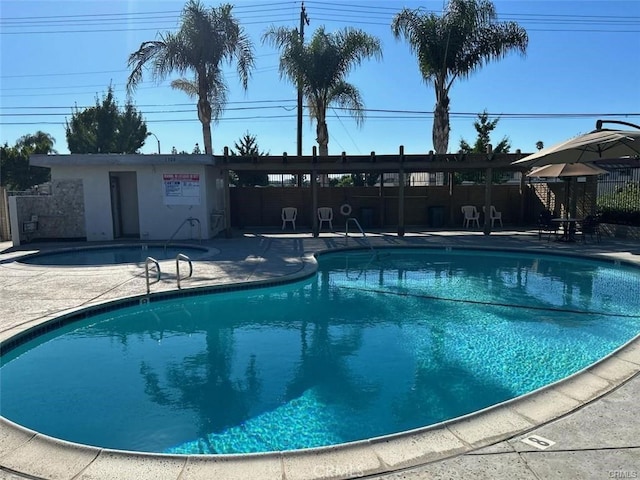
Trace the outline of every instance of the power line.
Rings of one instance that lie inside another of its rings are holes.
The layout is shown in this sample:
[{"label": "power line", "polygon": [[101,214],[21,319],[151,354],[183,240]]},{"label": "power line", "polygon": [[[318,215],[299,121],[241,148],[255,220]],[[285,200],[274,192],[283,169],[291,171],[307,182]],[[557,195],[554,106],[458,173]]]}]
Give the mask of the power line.
[{"label": "power line", "polygon": [[[591,29],[563,28],[560,24],[557,28],[526,28],[527,32],[552,32],[575,33],[639,33],[640,29],[636,30],[600,29]],[[360,16],[354,16],[342,15],[338,18],[331,16],[314,15],[314,19],[321,21],[326,21],[349,24],[385,26],[389,24],[380,22],[359,20],[355,23],[353,19],[360,19]]]},{"label": "power line", "polygon": [[[27,31],[23,30],[17,31],[7,31],[5,26],[1,32],[0,30],[0,35],[28,35],[51,34],[80,34],[115,33],[137,31],[153,31],[157,32],[159,31],[170,30],[176,26],[172,25],[172,27],[160,27],[158,26],[146,28],[137,28],[133,29],[129,27],[123,28],[101,29],[93,29],[87,30],[83,29],[71,30],[51,30]],[[266,19],[262,16],[260,16],[261,20],[252,22],[242,22],[242,25],[248,25],[291,22],[296,18],[292,16],[270,18]]]},{"label": "power line", "polygon": [[[394,13],[398,13],[403,8],[393,7],[382,7],[369,4],[365,5],[350,4],[339,2],[327,2],[312,0],[307,0],[307,5],[318,5],[317,9],[350,9],[356,9],[360,12],[371,13],[379,13],[383,11]],[[542,14],[536,13],[503,13],[497,15],[500,17],[507,16],[522,17],[526,18],[531,17],[544,17],[574,19],[588,18],[599,19],[609,19],[613,18],[624,19],[636,19],[640,20],[640,16],[618,15],[589,15],[577,13],[565,14],[552,14],[546,13]],[[418,10],[423,13],[432,13],[436,15],[442,15],[443,10],[432,10],[421,7],[410,9],[411,10]]]},{"label": "power line", "polygon": [[[346,126],[339,115],[337,114],[336,109],[337,108],[332,107],[332,111],[334,112],[335,119],[336,117],[343,128],[345,130],[344,131],[355,147],[358,154],[362,153],[361,152],[358,146],[353,138],[349,132]],[[345,150],[344,147],[340,146]]]},{"label": "power line", "polygon": [[[29,35],[52,34],[85,34],[112,33],[131,32],[132,28],[116,28],[112,29],[69,30],[47,31],[23,31],[9,32],[5,30],[0,31],[0,35]],[[548,28],[544,29],[527,27],[526,30],[530,32],[553,32],[576,33],[638,33],[640,30],[598,29],[592,29],[562,28],[562,25],[558,25],[558,28]],[[387,22],[362,21],[360,16],[353,16],[346,18],[342,14],[340,19],[332,16],[313,15],[313,18],[320,21],[340,23],[345,23],[351,26],[356,25],[365,25],[388,26]],[[295,19],[294,15],[251,22],[243,22],[243,25],[270,24],[275,24],[292,23]],[[136,28],[135,31],[153,31],[166,30],[169,28],[153,27],[147,28]],[[635,25],[638,23],[633,23],[629,25]]]},{"label": "power line", "polygon": [[[627,112],[609,113],[597,112],[593,113],[488,113],[488,116],[514,120],[539,120],[581,118],[629,118],[640,117],[640,113],[631,113]],[[388,110],[368,110],[364,111],[385,112],[391,113],[395,115],[368,115],[366,120],[423,120],[433,118],[433,112],[424,111]],[[294,118],[294,113],[275,115],[259,115],[228,117],[221,117],[218,121],[222,122],[227,121],[262,119],[289,119]],[[194,115],[193,118],[145,119],[145,123],[196,122],[200,122]],[[60,121],[9,122],[3,121],[0,125],[60,125],[65,123]],[[478,112],[450,112],[451,119],[474,119],[478,117]],[[281,106],[273,106],[271,107],[244,107],[227,109],[227,111],[237,111],[285,108]],[[152,114],[193,113],[193,110],[174,110],[172,111],[150,112],[141,112],[145,115]],[[335,118],[343,124],[341,118],[335,110],[348,110],[340,107],[332,107],[333,115],[328,115],[329,118]],[[24,114],[24,116],[40,116],[37,114]],[[44,114],[49,116],[64,114]],[[293,112],[294,106],[288,110]],[[0,116],[13,116],[1,114]],[[422,116],[414,116],[418,113]],[[394,114],[401,113],[403,115]],[[308,113],[305,117],[309,117]]]},{"label": "power line", "polygon": [[[10,75],[0,75],[0,79],[21,78],[41,78],[63,76],[97,75],[100,74],[122,73],[127,74],[131,72],[126,69],[121,69],[119,70],[96,71],[90,72],[77,72],[45,73],[30,74]],[[277,51],[272,53],[267,53],[256,56],[256,59],[277,56]],[[14,88],[3,88],[3,91],[21,89],[28,89],[25,87],[18,87]],[[278,68],[277,66],[269,66],[256,69],[260,71],[265,69]],[[77,88],[86,88],[91,86],[83,86]],[[67,88],[65,87],[52,87],[55,88]],[[48,86],[43,88],[53,88]],[[39,88],[38,86],[33,88]]]},{"label": "power line", "polygon": [[[105,13],[99,14],[95,13],[89,14],[62,15],[42,16],[7,17],[3,17],[0,22],[33,19],[69,18],[78,18],[99,17],[116,16],[116,17],[148,15],[159,15],[166,14],[179,15],[183,12],[180,10],[170,10],[166,11],[138,12],[116,13]],[[272,3],[259,3],[252,5],[234,5],[234,10],[246,10],[256,8],[261,8],[269,6],[291,5],[291,2],[274,2]]]},{"label": "power line", "polygon": [[[72,88],[100,88],[105,89],[105,84],[99,85],[53,86],[31,87],[21,87],[3,88],[3,91],[20,91],[29,90],[27,91],[40,90],[47,91],[47,93],[41,94],[28,93],[4,94],[0,95],[0,98],[44,96],[57,95],[79,95],[97,93],[94,91],[85,92],[77,91],[51,93],[50,90],[58,90]],[[273,65],[254,69],[251,75],[256,75],[264,73],[269,73],[278,70],[278,66]],[[161,85],[149,85],[138,87],[138,90],[153,89],[161,87],[171,87],[167,84]],[[225,76],[231,79],[238,76],[236,72],[230,72]],[[114,90],[123,90],[123,87],[116,88],[113,81],[110,81]],[[122,73],[131,73],[128,71],[119,71]]]},{"label": "power line", "polygon": [[[84,18],[80,20],[51,20],[47,19],[35,20],[24,22],[17,20],[12,21],[0,20],[0,25],[4,28],[46,27],[62,27],[85,26],[92,23],[97,23],[104,26],[125,24],[132,25],[146,24],[160,20],[165,20],[173,22],[171,26],[176,27],[175,23],[179,16],[156,15],[148,15],[143,18],[128,19],[112,18],[114,19],[94,18]],[[250,15],[242,15],[237,17],[242,18],[262,18],[265,16],[258,14],[265,13],[272,14],[277,11],[288,11],[288,8],[280,8],[280,9],[257,11],[250,12]]]},{"label": "power line", "polygon": [[[132,30],[133,26],[165,19],[173,21],[169,26],[157,25],[151,28],[137,28],[134,30],[159,30],[176,27],[175,22],[179,19],[181,11],[165,11],[67,15],[14,17],[0,18],[0,24],[3,28],[0,34],[13,35],[38,34],[91,33],[106,33]],[[397,7],[384,7],[373,5],[362,5],[315,1],[308,1],[315,11],[313,16],[325,21],[346,22],[348,18],[352,18],[351,24],[388,25],[394,15],[401,10]],[[497,16],[497,21],[519,21],[525,24],[539,24],[610,26],[639,25],[640,16],[617,15],[553,14],[517,13],[503,13]],[[292,2],[275,2],[266,4],[240,5],[234,6],[238,19],[247,24],[260,24],[278,22],[292,22],[296,19],[291,10]],[[26,31],[25,28],[37,27],[56,28],[63,26],[86,26],[88,22],[97,26],[104,26],[127,23],[128,27],[119,29],[63,30],[49,29],[45,31]],[[595,32],[610,31],[598,29],[576,30],[570,29],[577,32]],[[417,8],[425,13],[442,14],[440,11]],[[372,20],[376,19],[387,20],[383,23],[372,21],[364,21],[363,17]],[[610,30],[617,33],[635,32],[635,30]],[[291,15],[282,16],[281,11],[289,11]],[[260,18],[258,22],[245,22],[255,18]],[[6,31],[12,28],[19,28],[19,31]],[[534,30],[532,31],[556,31],[554,30]]]},{"label": "power line", "polygon": [[[69,112],[65,113],[53,112],[55,113],[0,113],[0,117],[13,117],[38,116],[36,117],[45,116],[68,116]],[[277,106],[244,107],[240,107],[224,108],[225,111],[261,110],[278,109],[282,109],[290,111],[295,107],[287,107],[280,105]],[[192,108],[188,109],[165,110],[138,112],[144,115],[150,115],[172,113],[193,113],[195,110],[195,105],[191,105]]]},{"label": "power line", "polygon": [[43,73],[35,74],[13,75],[4,75],[0,76],[0,79],[19,78],[43,77],[62,76],[67,76],[90,75],[101,74],[114,73],[118,73],[129,72],[126,70],[108,70],[106,71],[84,72],[55,73],[51,73],[41,74]]},{"label": "power line", "polygon": [[[2,106],[2,110],[42,109],[67,109],[71,107],[67,105],[63,106],[41,106]],[[293,102],[295,99],[267,99],[265,100],[228,101],[227,105],[235,104],[268,103]],[[193,103],[176,103],[172,104],[152,104],[134,105],[138,109],[142,108],[165,107],[171,107],[192,106],[196,105]],[[80,109],[92,107],[96,105],[81,106],[73,105],[72,108],[78,108]]]}]

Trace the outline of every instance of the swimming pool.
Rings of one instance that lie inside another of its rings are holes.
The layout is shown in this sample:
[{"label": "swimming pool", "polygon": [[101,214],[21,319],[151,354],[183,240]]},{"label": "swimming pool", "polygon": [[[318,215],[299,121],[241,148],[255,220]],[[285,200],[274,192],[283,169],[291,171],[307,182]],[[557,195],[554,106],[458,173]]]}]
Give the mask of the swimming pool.
[{"label": "swimming pool", "polygon": [[65,266],[86,266],[113,265],[129,263],[142,263],[149,257],[159,260],[175,259],[178,254],[182,253],[194,259],[206,253],[209,249],[190,245],[186,246],[182,245],[141,245],[117,245],[90,247],[85,247],[41,252],[22,257],[18,261],[22,263],[44,266],[48,265]]},{"label": "swimming pool", "polygon": [[[321,257],[317,276],[306,281],[275,287],[176,299],[102,313],[35,340],[40,346],[24,344],[2,357],[3,416],[43,433],[88,444],[133,450],[192,453],[280,450],[345,442],[423,426],[473,411],[540,387],[594,362],[638,333],[638,270],[609,263],[546,256],[481,252],[404,250],[391,252],[377,260],[365,253],[333,254]],[[74,406],[72,418],[60,418],[71,402]],[[60,420],[74,431],[60,432]],[[68,387],[59,387],[65,376],[70,377]],[[16,406],[6,400],[9,391]],[[23,404],[24,414],[13,412]]]}]

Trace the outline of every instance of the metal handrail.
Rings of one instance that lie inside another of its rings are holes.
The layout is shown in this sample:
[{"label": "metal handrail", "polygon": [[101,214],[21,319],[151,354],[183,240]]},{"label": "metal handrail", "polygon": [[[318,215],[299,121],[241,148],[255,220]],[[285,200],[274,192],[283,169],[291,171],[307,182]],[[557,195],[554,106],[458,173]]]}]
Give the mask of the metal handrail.
[{"label": "metal handrail", "polygon": [[189,274],[184,278],[189,278],[192,276],[193,270],[192,262],[191,261],[187,255],[180,253],[176,256],[176,270],[177,286],[179,290],[181,287],[180,283],[181,279],[180,276],[179,261],[182,260],[187,261],[189,265]]},{"label": "metal handrail", "polygon": [[372,254],[372,256],[369,262],[365,268],[368,268],[369,264],[374,260],[378,261],[385,257],[389,256],[389,254],[381,254],[374,248],[366,234],[356,218],[350,217],[346,219],[345,230],[346,243],[348,244],[349,234],[349,221],[353,222],[361,233],[367,246],[368,246]]},{"label": "metal handrail", "polygon": [[350,217],[346,219],[345,229],[345,233],[346,241],[348,244],[349,234],[349,223],[351,222],[355,223],[356,226],[362,235],[366,243],[372,251],[374,251],[373,247],[370,242],[365,232],[359,223],[357,219],[353,217]]},{"label": "metal handrail", "polygon": [[157,276],[156,282],[159,282],[161,278],[161,270],[159,264],[157,260],[151,257],[147,257],[145,261],[145,272],[146,284],[147,296],[150,292],[149,269],[149,264],[152,263],[155,265]]},{"label": "metal handrail", "polygon": [[183,221],[180,225],[174,232],[164,245],[165,250],[167,247],[184,225],[189,221],[190,226],[193,226],[193,222],[196,222],[198,227],[198,240],[200,243],[202,239],[201,232],[201,224],[199,219],[194,217],[189,217]]}]

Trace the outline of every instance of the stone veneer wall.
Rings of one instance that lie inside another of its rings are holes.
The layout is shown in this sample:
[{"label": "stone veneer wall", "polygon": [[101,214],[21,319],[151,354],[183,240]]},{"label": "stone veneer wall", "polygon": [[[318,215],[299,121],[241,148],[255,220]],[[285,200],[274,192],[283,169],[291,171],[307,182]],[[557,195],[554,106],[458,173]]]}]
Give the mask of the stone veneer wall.
[{"label": "stone veneer wall", "polygon": [[6,188],[0,186],[0,241],[6,241],[11,239],[10,231],[9,212],[8,202],[7,197]]},{"label": "stone veneer wall", "polygon": [[37,239],[81,239],[86,238],[83,185],[81,180],[66,180],[56,181],[51,181],[50,195],[19,196],[16,200],[19,225],[22,226],[24,222],[30,221],[32,217],[37,216],[37,229],[31,233],[20,232],[21,241],[27,242]]}]

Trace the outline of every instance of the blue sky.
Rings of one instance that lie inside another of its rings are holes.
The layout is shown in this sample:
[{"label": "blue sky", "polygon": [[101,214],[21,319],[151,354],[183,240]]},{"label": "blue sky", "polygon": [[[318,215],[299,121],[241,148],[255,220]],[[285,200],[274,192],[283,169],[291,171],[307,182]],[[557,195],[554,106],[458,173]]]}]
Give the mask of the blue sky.
[{"label": "blue sky", "polygon": [[[598,118],[610,118],[640,123],[640,1],[590,0],[494,1],[500,21],[516,21],[529,32],[529,46],[525,58],[515,53],[496,63],[489,64],[469,78],[457,81],[451,92],[451,132],[448,150],[457,151],[462,137],[471,144],[477,136],[472,123],[483,110],[501,118],[492,138],[495,144],[506,135],[511,141],[512,151],[533,152],[539,139],[547,146],[593,129]],[[20,136],[41,130],[54,136],[59,153],[68,153],[64,125],[74,106],[89,107],[112,85],[119,105],[126,103],[127,58],[143,41],[156,39],[156,33],[176,29],[184,2],[140,0],[44,0],[2,0],[0,7],[0,142],[13,145]],[[442,12],[443,1],[308,0],[304,3],[311,24],[304,29],[307,39],[319,25],[330,31],[349,26],[359,28],[382,40],[383,61],[368,60],[347,78],[359,88],[368,112],[362,128],[347,114],[338,110],[329,112],[329,154],[395,153],[402,144],[406,153],[422,153],[433,149],[431,134],[435,98],[433,87],[424,83],[407,43],[394,39],[389,26],[392,16],[404,7]],[[231,146],[247,132],[256,136],[260,149],[275,155],[296,153],[296,88],[278,74],[279,52],[261,42],[262,33],[271,25],[296,27],[299,23],[300,1],[238,0],[233,10],[255,45],[256,66],[245,93],[232,66],[226,69],[230,94],[228,107],[213,131],[214,153],[220,154],[224,146]],[[190,152],[196,143],[203,144],[194,101],[168,85],[176,75],[157,85],[148,76],[131,98],[160,142],[162,153],[169,153],[172,147]],[[310,154],[315,141],[315,127],[305,115],[303,126],[303,154]],[[141,153],[156,153],[157,140],[150,136]],[[206,5],[220,4],[204,0]]]}]

